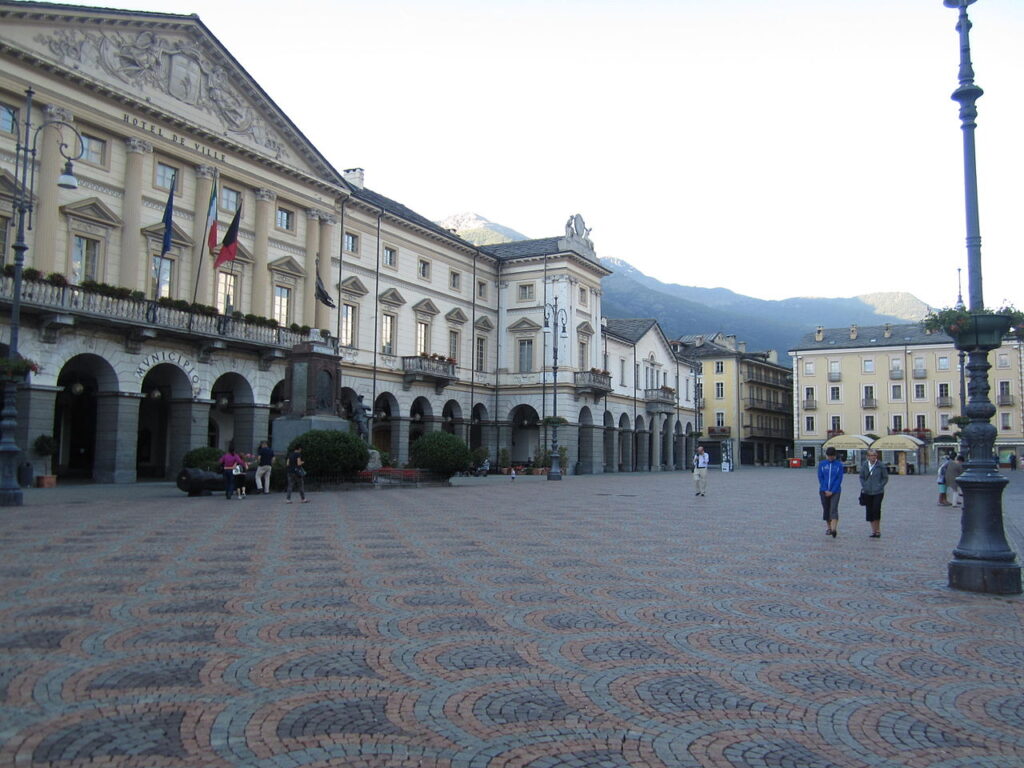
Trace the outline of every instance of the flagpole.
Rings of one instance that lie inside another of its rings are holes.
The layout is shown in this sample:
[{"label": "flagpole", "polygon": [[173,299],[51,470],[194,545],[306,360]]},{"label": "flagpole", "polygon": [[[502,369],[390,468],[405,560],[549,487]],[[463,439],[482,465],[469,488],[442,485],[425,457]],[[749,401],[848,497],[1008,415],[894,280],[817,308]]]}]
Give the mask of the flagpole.
[{"label": "flagpole", "polygon": [[[196,271],[196,278],[192,304],[197,302],[198,291],[201,275],[201,271],[205,249],[206,241],[209,234],[211,223],[210,209],[212,208],[213,212],[213,218],[216,218],[217,213],[215,208],[212,204],[208,210],[208,215],[203,240],[199,245],[199,256]],[[219,170],[216,168],[211,191],[211,202],[216,200],[217,183],[219,178]]]}]

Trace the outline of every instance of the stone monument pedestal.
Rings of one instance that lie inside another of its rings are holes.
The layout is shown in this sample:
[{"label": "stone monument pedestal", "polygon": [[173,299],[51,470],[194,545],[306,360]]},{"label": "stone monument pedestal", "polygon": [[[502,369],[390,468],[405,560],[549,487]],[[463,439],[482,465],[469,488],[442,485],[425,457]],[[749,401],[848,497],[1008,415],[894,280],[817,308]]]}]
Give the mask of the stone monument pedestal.
[{"label": "stone monument pedestal", "polygon": [[346,432],[353,431],[349,421],[336,416],[322,415],[309,415],[295,417],[283,416],[273,420],[273,443],[271,447],[275,453],[285,453],[290,443],[297,437],[311,430],[334,430]]}]

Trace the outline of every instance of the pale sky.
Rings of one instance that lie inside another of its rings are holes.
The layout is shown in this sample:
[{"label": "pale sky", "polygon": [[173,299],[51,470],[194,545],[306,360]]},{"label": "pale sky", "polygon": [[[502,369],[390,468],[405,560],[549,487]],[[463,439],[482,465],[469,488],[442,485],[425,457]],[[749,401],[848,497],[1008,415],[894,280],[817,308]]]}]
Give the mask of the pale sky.
[{"label": "pale sky", "polygon": [[[373,0],[358,3],[340,0],[103,0],[89,5],[200,15],[204,23],[337,169],[364,167],[367,186],[435,220],[470,211],[536,238],[562,234],[569,214],[583,214],[599,255],[618,257],[665,282],[727,289],[765,299],[906,290],[935,307],[954,303],[959,266],[967,295],[962,139],[957,105],[949,96],[957,86],[959,51],[955,12],[938,0],[530,0]],[[1024,0],[981,0],[970,7],[972,56],[980,98],[977,137],[985,305],[1024,302]]]}]

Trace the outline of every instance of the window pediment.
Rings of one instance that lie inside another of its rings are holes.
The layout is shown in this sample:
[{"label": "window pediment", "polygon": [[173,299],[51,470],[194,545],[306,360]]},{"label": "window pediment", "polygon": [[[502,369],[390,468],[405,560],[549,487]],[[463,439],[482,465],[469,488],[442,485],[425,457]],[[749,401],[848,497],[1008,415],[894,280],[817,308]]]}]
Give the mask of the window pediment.
[{"label": "window pediment", "polygon": [[378,298],[381,303],[387,304],[393,306],[402,306],[407,302],[397,289],[389,288],[381,293]]},{"label": "window pediment", "polygon": [[479,317],[473,326],[478,330],[488,332],[494,330],[494,325],[487,316]]},{"label": "window pediment", "polygon": [[426,298],[413,305],[412,309],[418,313],[434,316],[440,313],[439,309],[437,307],[429,298]]},{"label": "window pediment", "polygon": [[66,216],[80,219],[107,227],[118,227],[122,226],[122,220],[105,204],[97,198],[92,198],[61,206],[60,210]]},{"label": "window pediment", "polygon": [[351,276],[340,282],[340,287],[343,292],[354,295],[362,296],[368,294],[369,291],[359,278],[355,276]]},{"label": "window pediment", "polygon": [[465,323],[468,319],[464,312],[457,307],[446,313],[445,317],[450,323],[459,324]]},{"label": "window pediment", "polygon": [[518,333],[529,332],[535,332],[541,330],[541,326],[528,318],[521,318],[520,320],[510,326],[509,327],[509,331]]},{"label": "window pediment", "polygon": [[305,276],[305,271],[301,265],[292,257],[286,256],[268,264],[268,269],[275,272],[297,278]]},{"label": "window pediment", "polygon": [[[176,222],[172,222],[172,231],[171,240],[174,245],[191,248],[193,245],[192,237],[183,230]],[[162,241],[165,229],[163,222],[158,222],[150,226],[146,227],[141,230],[142,234],[148,239],[154,239],[158,241]]]},{"label": "window pediment", "polygon": [[578,334],[582,335],[586,335],[593,336],[595,332],[593,327],[589,321],[583,321],[577,326],[576,330]]}]

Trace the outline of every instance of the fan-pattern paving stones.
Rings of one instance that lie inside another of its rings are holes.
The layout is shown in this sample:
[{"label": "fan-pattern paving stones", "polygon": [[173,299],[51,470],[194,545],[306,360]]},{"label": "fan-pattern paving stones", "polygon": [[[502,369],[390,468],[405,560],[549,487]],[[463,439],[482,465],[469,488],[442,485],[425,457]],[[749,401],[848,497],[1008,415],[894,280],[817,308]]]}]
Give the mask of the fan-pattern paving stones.
[{"label": "fan-pattern paving stones", "polygon": [[[284,506],[281,495],[228,502],[218,497],[188,499],[167,484],[27,491],[27,506],[0,514],[0,766],[47,767],[193,768],[197,766],[408,768],[897,768],[1007,768],[1024,764],[1024,600],[953,592],[945,587],[945,569],[960,532],[957,512],[931,506],[935,485],[930,477],[893,478],[884,504],[882,540],[870,540],[852,492],[841,502],[840,536],[824,538],[811,471],[745,469],[712,477],[709,497],[693,499],[684,473],[572,478],[559,483],[494,477],[456,487],[310,494],[311,504]],[[1014,526],[1024,498],[1024,478],[1013,474],[1003,502]]]}]

